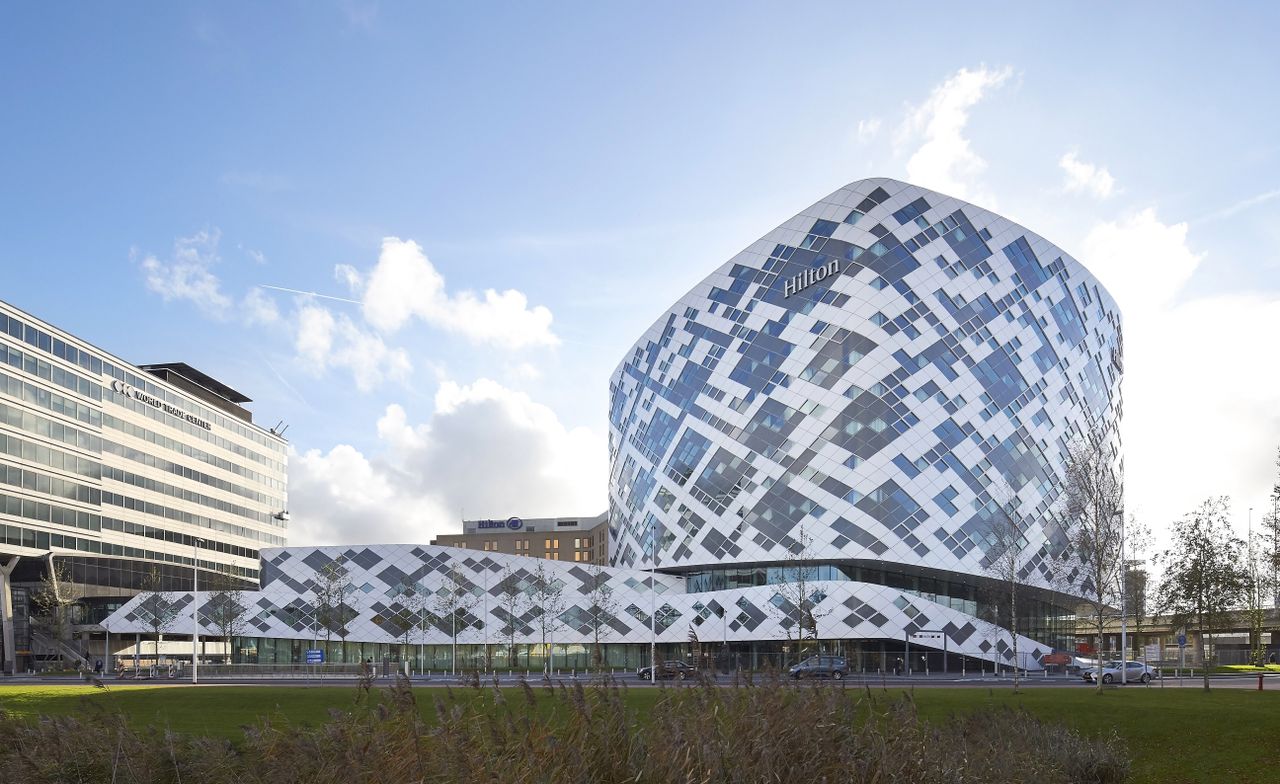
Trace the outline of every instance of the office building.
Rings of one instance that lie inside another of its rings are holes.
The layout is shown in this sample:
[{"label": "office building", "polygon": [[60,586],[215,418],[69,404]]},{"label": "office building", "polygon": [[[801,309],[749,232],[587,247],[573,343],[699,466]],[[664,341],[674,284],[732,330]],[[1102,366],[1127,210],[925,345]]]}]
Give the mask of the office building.
[{"label": "office building", "polygon": [[33,654],[56,653],[61,641],[45,639],[29,621],[40,612],[32,603],[44,577],[65,575],[77,596],[77,627],[88,629],[137,592],[154,573],[165,588],[190,590],[193,562],[209,577],[216,573],[247,587],[258,585],[260,548],[284,546],[287,532],[286,443],[279,435],[254,423],[243,393],[183,363],[135,366],[6,303],[0,302],[0,607],[4,669],[9,672],[29,665]]}]

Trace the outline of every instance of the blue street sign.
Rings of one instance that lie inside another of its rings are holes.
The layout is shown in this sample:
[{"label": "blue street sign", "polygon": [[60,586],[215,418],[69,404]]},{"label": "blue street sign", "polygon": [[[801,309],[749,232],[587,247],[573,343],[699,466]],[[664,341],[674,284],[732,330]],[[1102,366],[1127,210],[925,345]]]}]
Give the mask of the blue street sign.
[{"label": "blue street sign", "polygon": [[320,664],[324,663],[324,652],[320,649],[306,649],[306,664]]},{"label": "blue street sign", "polygon": [[1186,643],[1186,634],[1179,634],[1177,637],[1179,647],[1185,647]]}]

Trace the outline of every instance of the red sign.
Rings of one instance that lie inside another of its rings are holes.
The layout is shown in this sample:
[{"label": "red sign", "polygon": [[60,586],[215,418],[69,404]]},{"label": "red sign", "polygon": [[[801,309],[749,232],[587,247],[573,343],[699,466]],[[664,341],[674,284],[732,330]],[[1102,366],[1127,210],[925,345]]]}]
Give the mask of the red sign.
[{"label": "red sign", "polygon": [[1064,653],[1053,653],[1043,655],[1040,660],[1042,665],[1069,665],[1072,660],[1072,655]]}]

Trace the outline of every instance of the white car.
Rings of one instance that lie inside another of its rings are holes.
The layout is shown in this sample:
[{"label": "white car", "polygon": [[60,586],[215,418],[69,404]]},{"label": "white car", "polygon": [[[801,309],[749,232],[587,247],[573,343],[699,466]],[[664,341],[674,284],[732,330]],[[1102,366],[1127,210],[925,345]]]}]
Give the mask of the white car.
[{"label": "white car", "polygon": [[[1124,669],[1124,682],[1147,684],[1154,678],[1159,678],[1160,674],[1158,669],[1136,661],[1124,662],[1117,660],[1103,662],[1102,679],[1103,684],[1118,683],[1122,681],[1122,665]],[[1081,670],[1081,675],[1084,681],[1091,683],[1095,682],[1097,671],[1094,666]]]}]

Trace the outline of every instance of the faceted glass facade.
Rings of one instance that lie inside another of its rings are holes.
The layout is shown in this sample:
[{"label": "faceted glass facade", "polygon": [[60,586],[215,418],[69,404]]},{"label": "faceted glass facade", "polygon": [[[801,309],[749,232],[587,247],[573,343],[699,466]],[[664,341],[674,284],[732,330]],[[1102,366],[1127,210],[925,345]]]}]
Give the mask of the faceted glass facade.
[{"label": "faceted glass facade", "polygon": [[[1062,590],[1047,564],[1067,546],[1068,530],[1057,512],[1061,469],[1068,444],[1094,421],[1109,435],[1119,470],[1121,335],[1119,311],[1110,296],[1079,263],[1043,239],[991,212],[906,183],[874,178],[849,185],[808,208],[720,267],[653,324],[615,372],[610,385],[610,514],[614,564],[692,573],[694,585],[720,586],[769,583],[767,567],[794,559],[804,536],[807,560],[830,565],[834,579],[886,584],[885,573],[928,583],[932,594],[977,613],[993,540],[990,521],[997,506],[1015,506],[1026,533],[1027,586]],[[749,565],[753,574],[711,577],[727,563]],[[1028,622],[1060,637],[1051,610]]]}]

